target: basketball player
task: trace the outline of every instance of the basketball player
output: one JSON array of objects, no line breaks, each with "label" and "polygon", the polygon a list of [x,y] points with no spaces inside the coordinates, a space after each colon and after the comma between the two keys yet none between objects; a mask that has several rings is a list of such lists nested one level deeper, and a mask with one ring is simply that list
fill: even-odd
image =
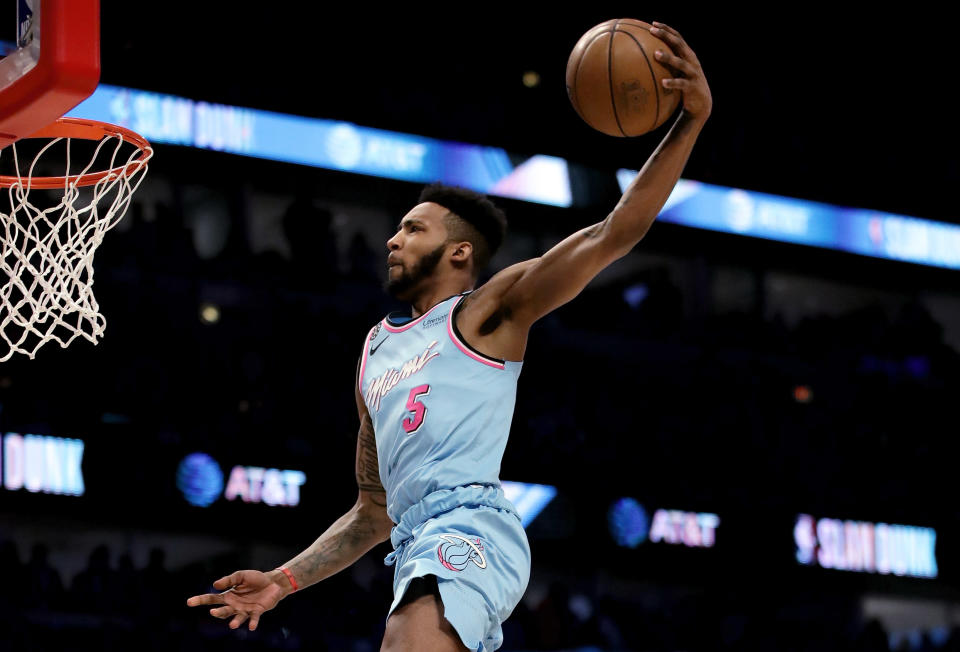
[{"label": "basketball player", "polygon": [[264,613],[285,597],[345,568],[387,537],[394,547],[385,563],[395,565],[394,594],[382,646],[382,651],[451,652],[496,650],[502,643],[501,625],[524,594],[530,571],[530,555],[525,533],[513,506],[504,497],[498,477],[513,412],[517,381],[530,327],[537,319],[574,298],[599,271],[630,251],[643,237],[673,189],[712,106],[711,93],[695,54],[673,28],[655,22],[653,33],[668,43],[675,54],[655,53],[677,75],[662,84],[683,94],[683,108],[673,127],[605,220],[571,235],[540,257],[504,269],[473,291],[478,275],[504,237],[505,217],[486,197],[469,191],[437,185],[427,187],[388,242],[388,289],[397,297],[412,304],[412,317],[388,316],[368,333],[358,367],[355,392],[360,421],[356,460],[357,503],[304,551],[274,571],[239,570],[214,582],[215,593],[190,597],[188,605],[218,605],[209,612],[236,629],[248,620],[253,631]]}]

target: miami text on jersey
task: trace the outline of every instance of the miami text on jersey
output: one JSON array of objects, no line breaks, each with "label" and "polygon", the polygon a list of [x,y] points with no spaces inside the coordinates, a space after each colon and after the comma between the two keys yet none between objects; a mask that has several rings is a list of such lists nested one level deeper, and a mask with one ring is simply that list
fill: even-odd
[{"label": "miami text on jersey", "polygon": [[398,383],[420,371],[430,361],[440,353],[430,350],[437,345],[437,341],[432,341],[420,355],[414,357],[402,365],[400,369],[393,368],[389,369],[382,375],[372,380],[365,394],[365,401],[368,407],[379,411],[382,398],[392,390]]}]

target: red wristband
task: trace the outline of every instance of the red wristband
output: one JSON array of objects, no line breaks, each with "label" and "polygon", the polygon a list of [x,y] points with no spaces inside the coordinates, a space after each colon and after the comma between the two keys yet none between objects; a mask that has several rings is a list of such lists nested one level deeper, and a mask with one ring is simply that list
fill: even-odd
[{"label": "red wristband", "polygon": [[285,567],[279,567],[278,570],[285,574],[289,581],[291,585],[294,592],[298,591],[298,585],[293,575],[290,570]]}]

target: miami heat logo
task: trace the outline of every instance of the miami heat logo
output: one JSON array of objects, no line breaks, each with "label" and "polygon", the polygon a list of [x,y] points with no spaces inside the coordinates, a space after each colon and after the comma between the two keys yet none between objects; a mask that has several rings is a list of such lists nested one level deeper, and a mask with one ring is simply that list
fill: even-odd
[{"label": "miami heat logo", "polygon": [[437,550],[439,561],[448,569],[459,572],[464,571],[470,561],[481,569],[485,569],[487,564],[483,553],[484,548],[479,537],[472,540],[453,534],[439,535],[445,542],[440,544]]}]

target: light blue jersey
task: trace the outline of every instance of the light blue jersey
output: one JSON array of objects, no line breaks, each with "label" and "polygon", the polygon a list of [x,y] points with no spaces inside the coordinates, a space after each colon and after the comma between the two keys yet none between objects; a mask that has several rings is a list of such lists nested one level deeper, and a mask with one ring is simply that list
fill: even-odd
[{"label": "light blue jersey", "polygon": [[363,352],[359,376],[360,391],[370,415],[376,436],[381,482],[387,493],[387,512],[397,524],[405,511],[435,490],[474,484],[499,486],[500,465],[507,442],[515,404],[517,381],[523,363],[493,359],[474,351],[458,335],[453,316],[464,295],[458,295],[441,302],[416,319],[400,324],[387,317],[370,331]]},{"label": "light blue jersey", "polygon": [[502,643],[501,625],[522,597],[530,574],[530,550],[520,519],[500,488],[499,473],[512,419],[521,362],[497,360],[477,352],[462,340],[455,325],[456,311],[465,295],[457,295],[441,302],[416,319],[403,321],[387,317],[367,334],[358,376],[359,388],[375,430],[381,482],[386,491],[388,516],[397,524],[390,535],[394,550],[384,562],[395,565],[393,613],[413,578],[436,575],[446,617],[470,651],[495,651]]}]

